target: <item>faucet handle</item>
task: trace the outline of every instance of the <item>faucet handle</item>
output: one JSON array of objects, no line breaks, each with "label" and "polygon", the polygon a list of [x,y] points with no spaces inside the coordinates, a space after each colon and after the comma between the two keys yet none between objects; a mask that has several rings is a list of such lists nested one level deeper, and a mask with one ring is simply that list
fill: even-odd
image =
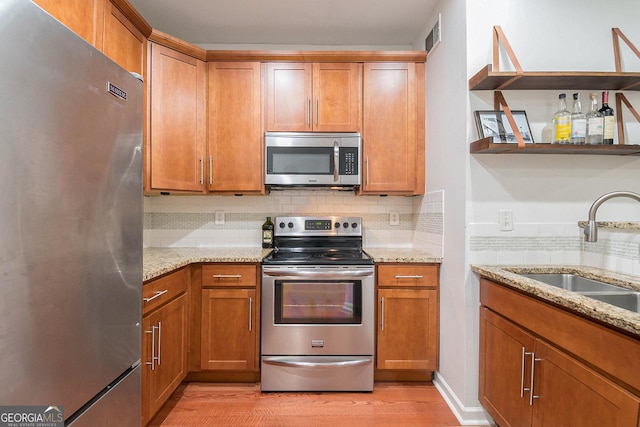
[{"label": "faucet handle", "polygon": [[596,242],[597,240],[597,226],[595,220],[589,220],[587,224],[585,225],[584,229],[585,241],[588,242]]}]

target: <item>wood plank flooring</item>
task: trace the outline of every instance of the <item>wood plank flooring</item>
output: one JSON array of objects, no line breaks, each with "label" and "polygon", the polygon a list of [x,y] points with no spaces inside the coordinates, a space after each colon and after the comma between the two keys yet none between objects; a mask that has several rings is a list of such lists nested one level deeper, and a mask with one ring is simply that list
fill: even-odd
[{"label": "wood plank flooring", "polygon": [[318,393],[314,392],[260,393],[259,384],[183,383],[149,425],[154,427],[213,426],[231,426],[334,427],[408,426],[433,427],[458,426],[459,424],[439,393],[431,383],[376,383],[372,393],[358,393],[344,392]]}]

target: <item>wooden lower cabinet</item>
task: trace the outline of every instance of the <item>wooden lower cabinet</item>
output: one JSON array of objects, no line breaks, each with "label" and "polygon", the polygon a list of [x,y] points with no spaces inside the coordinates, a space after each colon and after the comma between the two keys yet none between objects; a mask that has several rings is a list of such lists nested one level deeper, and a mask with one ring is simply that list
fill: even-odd
[{"label": "wooden lower cabinet", "polygon": [[[622,384],[625,378],[616,378],[594,366],[589,366],[576,356],[564,351],[561,347],[564,342],[554,343],[493,311],[496,306],[495,294],[486,298],[491,301],[491,307],[482,306],[480,313],[480,357],[479,400],[499,426],[594,426],[622,426],[637,427],[640,419],[640,397]],[[583,332],[574,328],[571,340],[579,340]],[[514,306],[513,301],[509,301],[509,310],[515,310],[533,308]],[[585,343],[584,346],[606,346],[606,342]],[[483,282],[483,287],[494,287],[499,285]],[[555,329],[562,330],[565,325],[555,323]]]},{"label": "wooden lower cabinet", "polygon": [[249,263],[243,264],[216,263],[202,265],[201,313],[199,350],[200,358],[200,379],[207,380],[254,378],[259,370],[259,294],[258,290],[259,272],[258,264]]},{"label": "wooden lower cabinet", "polygon": [[422,379],[429,379],[431,373],[438,368],[438,265],[398,264],[382,264],[377,267],[377,335],[376,358],[377,379],[384,379],[384,371],[419,371],[430,374]]},{"label": "wooden lower cabinet", "polygon": [[202,327],[201,350],[201,370],[240,370],[244,371],[257,369],[257,345],[256,322],[257,293],[255,289],[203,289],[202,294]]},{"label": "wooden lower cabinet", "polygon": [[144,284],[143,289],[143,313],[142,324],[143,328],[142,347],[142,424],[146,425],[160,409],[187,375],[188,325],[188,276],[189,268],[183,268],[175,272]]}]

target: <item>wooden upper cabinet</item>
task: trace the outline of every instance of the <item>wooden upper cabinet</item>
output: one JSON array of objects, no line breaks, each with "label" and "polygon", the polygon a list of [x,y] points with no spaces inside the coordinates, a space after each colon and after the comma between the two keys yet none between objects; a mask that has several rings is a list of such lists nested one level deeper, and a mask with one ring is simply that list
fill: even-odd
[{"label": "wooden upper cabinet", "polygon": [[267,63],[267,74],[266,131],[331,131],[352,132],[359,131],[361,114],[361,83],[362,67],[359,63]]},{"label": "wooden upper cabinet", "polygon": [[102,47],[104,6],[106,0],[35,0],[33,1],[85,40],[99,49]]},{"label": "wooden upper cabinet", "polygon": [[209,154],[208,169],[208,188],[210,192],[259,193],[264,192],[263,179],[262,133],[261,120],[261,66],[259,62],[209,62],[209,73],[208,150]]},{"label": "wooden upper cabinet", "polygon": [[206,147],[206,100],[207,68],[205,62],[155,43],[151,43],[150,92],[150,132],[147,150],[146,184],[147,190],[164,191],[204,192],[206,188],[204,184]]},{"label": "wooden upper cabinet", "polygon": [[107,0],[105,6],[104,29],[103,45],[102,49],[103,53],[127,70],[144,76],[144,65],[146,61],[146,38],[140,30],[109,0]]},{"label": "wooden upper cabinet", "polygon": [[407,195],[424,194],[424,95],[424,63],[365,63],[364,67],[363,112],[363,154],[364,170],[362,188],[362,193],[381,194],[402,194]]}]

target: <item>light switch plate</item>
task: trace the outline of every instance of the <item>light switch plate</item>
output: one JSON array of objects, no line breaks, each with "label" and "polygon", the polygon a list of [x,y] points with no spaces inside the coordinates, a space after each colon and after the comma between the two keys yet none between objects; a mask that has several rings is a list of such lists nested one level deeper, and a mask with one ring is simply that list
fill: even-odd
[{"label": "light switch plate", "polygon": [[500,231],[512,231],[514,226],[513,225],[513,214],[512,210],[500,210],[499,213],[499,217]]},{"label": "light switch plate", "polygon": [[217,210],[216,212],[215,210],[215,224],[218,225],[224,225],[225,223],[225,212],[221,210]]},{"label": "light switch plate", "polygon": [[399,226],[400,224],[400,216],[399,212],[390,212],[389,223],[389,225],[394,226]]}]

